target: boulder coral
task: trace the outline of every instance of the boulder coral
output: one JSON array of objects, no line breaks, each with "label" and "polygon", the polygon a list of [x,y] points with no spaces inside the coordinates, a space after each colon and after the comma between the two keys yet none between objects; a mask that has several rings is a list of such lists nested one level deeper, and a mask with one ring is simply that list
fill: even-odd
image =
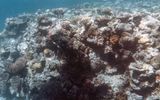
[{"label": "boulder coral", "polygon": [[21,72],[26,66],[27,60],[25,57],[19,57],[16,61],[8,66],[7,71],[14,74]]}]

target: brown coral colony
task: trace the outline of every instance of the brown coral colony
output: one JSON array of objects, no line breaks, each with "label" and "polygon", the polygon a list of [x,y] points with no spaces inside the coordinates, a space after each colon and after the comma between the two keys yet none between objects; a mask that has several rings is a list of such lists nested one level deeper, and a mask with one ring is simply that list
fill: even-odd
[{"label": "brown coral colony", "polygon": [[117,35],[111,35],[109,39],[109,42],[113,45],[118,44],[120,39],[121,38]]}]

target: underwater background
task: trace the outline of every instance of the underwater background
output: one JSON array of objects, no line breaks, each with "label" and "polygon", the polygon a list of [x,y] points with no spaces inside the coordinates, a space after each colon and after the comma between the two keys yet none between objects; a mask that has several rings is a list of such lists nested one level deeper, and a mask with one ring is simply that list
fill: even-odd
[{"label": "underwater background", "polygon": [[0,0],[0,100],[160,100],[160,0]]}]

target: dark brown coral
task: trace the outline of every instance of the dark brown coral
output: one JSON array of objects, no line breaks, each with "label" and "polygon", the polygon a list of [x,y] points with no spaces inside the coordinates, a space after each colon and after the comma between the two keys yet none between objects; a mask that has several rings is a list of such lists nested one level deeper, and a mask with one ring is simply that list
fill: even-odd
[{"label": "dark brown coral", "polygon": [[111,35],[109,39],[109,42],[113,45],[118,44],[119,40],[120,40],[120,36],[116,35]]},{"label": "dark brown coral", "polygon": [[115,100],[128,100],[127,95],[123,92],[119,92],[115,94],[117,95],[116,96]]}]

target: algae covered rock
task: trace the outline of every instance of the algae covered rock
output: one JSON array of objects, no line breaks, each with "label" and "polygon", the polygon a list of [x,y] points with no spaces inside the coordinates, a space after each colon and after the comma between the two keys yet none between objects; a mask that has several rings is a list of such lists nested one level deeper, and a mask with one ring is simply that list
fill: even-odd
[{"label": "algae covered rock", "polygon": [[27,29],[27,23],[29,20],[29,18],[26,18],[29,16],[20,16],[16,18],[10,18],[6,19],[6,26],[3,32],[2,31],[4,37],[5,36],[17,36],[23,34],[23,32],[25,29],[26,27]]},{"label": "algae covered rock", "polygon": [[[130,84],[133,90],[137,92],[140,91],[142,92],[143,91],[149,92],[150,89],[150,91],[155,88],[156,82],[155,83],[155,78],[156,74],[155,76],[155,71],[153,67],[154,66],[148,65],[150,64],[140,63],[142,64],[131,63],[129,67],[130,70],[131,80]],[[138,92],[142,95],[143,94],[145,94],[145,92],[141,94],[142,93]]]}]

